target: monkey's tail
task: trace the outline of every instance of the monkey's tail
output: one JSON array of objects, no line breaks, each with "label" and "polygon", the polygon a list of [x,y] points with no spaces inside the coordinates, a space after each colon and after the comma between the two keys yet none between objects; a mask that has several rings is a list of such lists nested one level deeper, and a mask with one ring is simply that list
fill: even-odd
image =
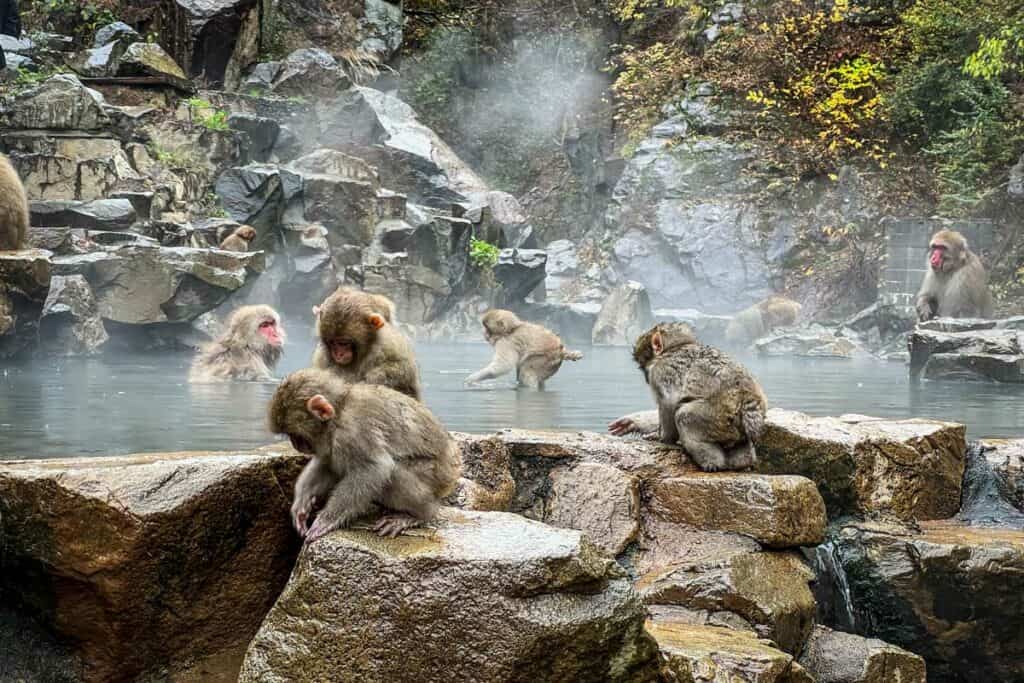
[{"label": "monkey's tail", "polygon": [[583,358],[583,354],[579,351],[566,349],[563,345],[562,352],[562,356],[564,360],[575,361],[581,360]]},{"label": "monkey's tail", "polygon": [[752,440],[759,438],[765,427],[765,413],[764,406],[758,401],[751,400],[744,405],[741,414],[741,418],[745,434]]}]

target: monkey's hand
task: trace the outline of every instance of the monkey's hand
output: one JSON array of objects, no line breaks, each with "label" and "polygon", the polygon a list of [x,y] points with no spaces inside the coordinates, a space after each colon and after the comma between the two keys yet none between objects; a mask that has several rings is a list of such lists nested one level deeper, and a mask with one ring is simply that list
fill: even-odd
[{"label": "monkey's hand", "polygon": [[935,311],[931,300],[927,299],[919,299],[916,306],[919,323],[933,319],[935,316]]},{"label": "monkey's hand", "polygon": [[374,529],[380,536],[385,537],[395,538],[406,530],[420,525],[420,520],[407,514],[394,513],[385,515],[374,525]]},{"label": "monkey's hand", "polygon": [[305,537],[309,529],[309,522],[312,517],[317,505],[318,500],[316,495],[307,495],[295,499],[291,508],[291,514],[293,525],[299,535]]},{"label": "monkey's hand", "polygon": [[634,433],[640,433],[647,437],[657,438],[659,433],[659,419],[657,411],[642,411],[621,417],[608,424],[608,432],[615,436],[623,436]]},{"label": "monkey's hand", "polygon": [[639,432],[641,428],[628,416],[624,416],[608,424],[608,432],[614,436],[623,436],[634,433]]},{"label": "monkey's hand", "polygon": [[305,542],[310,544],[318,540],[329,533],[338,529],[344,528],[347,524],[344,519],[335,514],[332,514],[325,509],[315,519],[305,535]]}]

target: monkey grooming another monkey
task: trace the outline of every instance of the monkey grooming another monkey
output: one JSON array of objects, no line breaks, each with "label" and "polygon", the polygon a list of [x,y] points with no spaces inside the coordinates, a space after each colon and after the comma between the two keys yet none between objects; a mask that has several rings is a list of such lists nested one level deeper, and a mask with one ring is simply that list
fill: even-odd
[{"label": "monkey grooming another monkey", "polygon": [[421,398],[419,373],[411,343],[391,322],[394,316],[394,304],[385,296],[367,293],[348,287],[341,287],[329,296],[319,308],[317,326],[319,341],[312,360],[313,367],[331,370],[344,380],[354,383],[358,382],[388,386],[417,400]]},{"label": "monkey grooming another monkey", "polygon": [[244,381],[265,381],[273,378],[273,371],[282,354],[285,334],[278,315],[273,308],[263,305],[241,307],[233,312],[228,322],[228,330],[221,338],[204,347],[192,364],[189,381],[195,383],[235,380]]},{"label": "monkey grooming another monkey", "polygon": [[494,348],[494,357],[489,365],[469,376],[464,382],[469,385],[488,379],[497,378],[515,370],[519,384],[536,389],[543,389],[545,381],[556,373],[564,360],[576,361],[582,359],[582,353],[566,349],[558,335],[540,325],[523,321],[509,310],[491,309],[484,314],[481,321],[486,339]]},{"label": "monkey grooming another monkey", "polygon": [[734,347],[746,347],[776,328],[791,326],[797,321],[802,307],[797,302],[782,296],[774,295],[737,313],[729,323],[726,329],[726,340],[728,345]]},{"label": "monkey grooming another monkey", "polygon": [[253,227],[246,225],[242,225],[222,241],[219,248],[223,250],[242,252],[247,252],[249,248],[249,244],[255,239],[257,233]]},{"label": "monkey grooming another monkey", "polygon": [[[644,374],[657,404],[661,441],[671,444],[679,443],[703,471],[749,468],[757,461],[753,442],[763,430],[766,412],[766,398],[759,384],[745,368],[717,349],[698,342],[691,329],[683,323],[661,323],[642,335],[635,344],[633,355]],[[614,434],[629,425],[618,425],[621,420],[609,426]],[[636,415],[622,419],[635,419]]]},{"label": "monkey grooming another monkey", "polygon": [[453,491],[461,473],[461,455],[458,446],[431,412],[417,400],[384,386],[347,383],[328,371],[310,368],[289,375],[278,388],[269,406],[268,419],[271,432],[287,435],[295,449],[313,456],[297,480],[291,518],[297,531],[310,543],[370,512],[376,504],[388,510],[373,527],[382,536],[395,537],[407,529],[434,519],[442,499]]},{"label": "monkey grooming another monkey", "polygon": [[22,249],[26,248],[26,241],[30,220],[29,205],[25,189],[17,173],[5,155],[0,154],[0,249],[5,251]]},{"label": "monkey grooming another monkey", "polygon": [[938,317],[964,318],[969,317],[991,318],[993,314],[993,302],[988,286],[988,275],[978,256],[969,249],[966,239],[958,231],[940,230],[933,235],[929,244],[929,266],[917,297],[916,306],[919,321],[925,321]]}]

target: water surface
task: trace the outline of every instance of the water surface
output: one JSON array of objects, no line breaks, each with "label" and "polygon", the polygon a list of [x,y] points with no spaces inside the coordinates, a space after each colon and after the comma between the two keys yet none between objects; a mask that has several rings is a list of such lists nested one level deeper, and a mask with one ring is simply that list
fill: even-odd
[{"label": "water surface", "polygon": [[[273,439],[264,426],[265,405],[276,386],[272,383],[187,384],[190,354],[120,355],[98,359],[44,359],[25,364],[0,366],[0,459],[118,454],[151,451],[241,449],[265,444]],[[641,377],[623,348],[584,348],[584,360],[565,364],[544,392],[514,389],[510,379],[477,389],[464,389],[463,378],[489,361],[491,348],[484,344],[417,344],[426,402],[452,431],[489,432],[505,427],[566,430],[603,430],[608,421],[622,414],[654,407]],[[902,364],[865,361],[745,358],[745,362],[763,383],[771,404],[819,415],[850,413],[895,417],[924,416],[966,422],[970,436],[1024,436],[1024,388],[1005,385],[925,382],[913,389]],[[306,365],[312,349],[312,339],[289,343],[279,369],[283,374]]]}]

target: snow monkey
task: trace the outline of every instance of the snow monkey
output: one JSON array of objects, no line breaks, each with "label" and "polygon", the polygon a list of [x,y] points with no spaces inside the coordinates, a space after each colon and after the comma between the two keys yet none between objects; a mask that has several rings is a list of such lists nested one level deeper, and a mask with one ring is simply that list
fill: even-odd
[{"label": "snow monkey", "polygon": [[[682,323],[661,323],[642,335],[635,344],[633,357],[643,372],[657,404],[661,441],[671,444],[679,443],[703,471],[750,468],[756,461],[754,442],[765,426],[766,398],[759,384],[745,368],[715,348],[699,343],[690,328]],[[639,414],[622,418],[608,426],[613,435],[642,430]]]},{"label": "snow monkey", "polygon": [[988,275],[978,256],[969,249],[966,239],[958,231],[942,230],[933,235],[929,244],[929,266],[917,297],[916,308],[919,321],[925,321],[937,317],[950,317],[957,318],[974,317],[989,318],[993,317],[993,302],[988,287]]},{"label": "snow monkey", "polygon": [[223,250],[242,252],[247,252],[250,244],[256,238],[256,231],[252,226],[246,225],[242,225],[222,241],[219,248]]},{"label": "snow monkey", "polygon": [[469,385],[488,379],[496,378],[515,370],[519,384],[536,389],[543,389],[545,381],[556,373],[564,360],[576,361],[582,358],[582,353],[566,349],[559,337],[541,325],[523,321],[509,310],[491,309],[486,312],[481,320],[485,338],[494,348],[494,357],[489,365],[469,376],[464,382]]},{"label": "snow monkey", "polygon": [[16,250],[25,248],[30,219],[29,206],[25,189],[17,173],[6,156],[0,153],[0,251]]},{"label": "snow monkey", "polygon": [[746,347],[775,328],[791,326],[797,321],[801,310],[800,304],[788,298],[774,295],[736,314],[729,323],[726,329],[726,340],[729,346]]},{"label": "snow monkey", "polygon": [[331,370],[342,379],[354,383],[358,382],[388,386],[417,400],[421,398],[419,373],[411,343],[391,322],[394,317],[394,304],[385,296],[367,293],[348,287],[342,287],[329,296],[319,308],[314,308],[319,342],[312,359],[313,367]]},{"label": "snow monkey", "polygon": [[431,412],[419,401],[385,386],[348,383],[329,371],[310,367],[287,376],[276,391],[267,412],[270,431],[287,435],[295,449],[313,456],[296,482],[291,518],[297,531],[310,543],[368,513],[377,505],[387,510],[374,527],[380,535],[393,537],[435,517],[442,499],[452,493],[461,474],[461,455],[458,446]]},{"label": "snow monkey", "polygon": [[189,376],[190,382],[199,383],[234,380],[249,381],[263,381],[273,379],[272,373],[282,353],[285,339],[285,333],[277,313],[273,308],[263,305],[243,306],[234,311],[229,319],[227,332],[216,341],[204,347],[193,362]]}]

